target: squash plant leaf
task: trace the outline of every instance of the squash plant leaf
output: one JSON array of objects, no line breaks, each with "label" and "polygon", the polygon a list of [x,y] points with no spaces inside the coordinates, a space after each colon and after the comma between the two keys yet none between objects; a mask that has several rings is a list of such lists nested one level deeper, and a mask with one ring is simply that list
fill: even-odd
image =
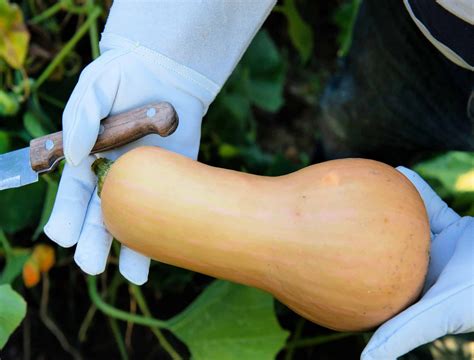
[{"label": "squash plant leaf", "polygon": [[5,265],[0,274],[0,285],[5,284],[10,284],[20,275],[22,271],[23,265],[29,256],[29,251],[22,249],[16,249],[11,247],[4,231],[0,227],[0,250],[2,250],[4,254],[3,255],[5,259]]},{"label": "squash plant leaf", "polygon": [[18,111],[20,106],[18,98],[13,93],[5,91],[1,89],[0,90],[0,115],[9,116],[15,115]]},{"label": "squash plant leaf", "polygon": [[269,112],[276,112],[284,105],[283,93],[286,74],[286,65],[276,45],[266,30],[262,30],[256,35],[240,63],[237,71],[244,71],[240,78],[246,81],[246,88],[248,96],[252,103],[262,109]]},{"label": "squash plant leaf", "polygon": [[425,178],[439,195],[446,200],[449,200],[453,208],[464,215],[474,215],[474,152],[466,152],[451,151],[418,164],[413,168],[424,178]]},{"label": "squash plant leaf", "polygon": [[202,359],[211,360],[274,359],[285,343],[288,333],[280,327],[275,315],[272,296],[257,289],[220,280],[216,280],[184,311],[170,320],[170,330],[189,347],[193,359],[198,360]]},{"label": "squash plant leaf", "polygon": [[341,4],[333,16],[333,20],[335,24],[339,27],[339,33],[337,39],[339,45],[338,56],[343,57],[347,55],[351,46],[352,42],[353,32],[354,27],[362,0],[347,0],[341,3]]},{"label": "squash plant leaf", "polygon": [[4,230],[7,233],[11,233],[16,232],[34,224],[38,223],[43,206],[43,203],[46,189],[46,185],[44,181],[41,180],[33,184],[19,188],[16,188],[0,191],[0,209],[5,210],[0,217],[0,228]]},{"label": "squash plant leaf", "polygon": [[29,40],[29,34],[23,20],[23,14],[17,4],[11,4],[6,0],[0,0],[0,57],[4,59],[11,67],[18,69],[22,67],[27,53]]},{"label": "squash plant leaf", "polygon": [[275,7],[275,10],[284,14],[288,23],[288,32],[292,45],[295,47],[304,63],[308,62],[313,50],[313,33],[311,28],[302,18],[295,4],[295,0],[285,0],[282,6]]},{"label": "squash plant leaf", "polygon": [[2,154],[7,152],[10,150],[11,142],[10,134],[8,132],[0,130],[0,154]]},{"label": "squash plant leaf", "polygon": [[[203,128],[203,139],[210,138],[212,143],[218,145],[225,143],[239,147],[239,151],[250,143],[254,144],[256,140],[256,125],[253,113],[253,106],[268,112],[278,111],[284,105],[284,98],[283,93],[287,70],[284,59],[268,32],[261,30],[255,37],[240,62],[211,106],[206,117],[206,124]],[[209,156],[209,143],[204,140],[201,152],[205,157]],[[223,117],[227,121],[222,121]]]},{"label": "squash plant leaf", "polygon": [[3,270],[0,274],[0,284],[11,284],[22,272],[23,267],[25,263],[29,257],[29,252],[25,251],[19,251],[15,250],[6,260],[6,264]]},{"label": "squash plant leaf", "polygon": [[5,345],[9,337],[19,325],[25,316],[26,314],[26,303],[20,295],[12,289],[10,285],[0,285],[0,350]]},{"label": "squash plant leaf", "polygon": [[40,119],[32,112],[31,111],[27,111],[24,115],[23,117],[23,121],[24,127],[30,135],[34,138],[40,137],[48,134],[48,132],[43,126]]}]

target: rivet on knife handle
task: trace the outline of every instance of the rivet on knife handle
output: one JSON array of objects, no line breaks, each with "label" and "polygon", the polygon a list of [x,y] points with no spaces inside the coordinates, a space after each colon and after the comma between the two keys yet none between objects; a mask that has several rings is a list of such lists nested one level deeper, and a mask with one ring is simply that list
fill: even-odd
[{"label": "rivet on knife handle", "polygon": [[[97,153],[127,144],[149,134],[158,134],[164,137],[170,135],[176,130],[179,121],[176,113],[172,105],[166,102],[161,102],[151,104],[123,113],[108,117],[100,123],[99,135],[91,153]],[[39,173],[52,171],[59,161],[64,158],[63,147],[63,137],[62,132],[55,133],[31,140],[30,145],[30,159],[32,169]]]}]

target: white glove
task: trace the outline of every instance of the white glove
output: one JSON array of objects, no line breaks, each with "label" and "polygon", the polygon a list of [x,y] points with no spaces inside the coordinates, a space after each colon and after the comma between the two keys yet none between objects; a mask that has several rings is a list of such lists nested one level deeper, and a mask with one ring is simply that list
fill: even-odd
[{"label": "white glove", "polygon": [[422,297],[419,301],[384,324],[376,331],[361,355],[361,360],[392,360],[403,355],[413,349],[448,334],[458,334],[474,331],[474,217],[461,217],[446,205],[421,177],[411,170],[401,167],[397,169],[404,174],[416,187],[424,201],[429,216],[432,235],[431,256],[428,274],[426,279]]},{"label": "white glove", "polygon": [[[95,158],[89,155],[98,135],[101,120],[108,115],[118,113],[155,101],[169,101],[175,108],[181,121],[175,133],[167,138],[151,135],[126,146],[100,155],[113,159],[139,145],[156,145],[195,159],[199,149],[201,120],[208,107],[228,77],[274,4],[275,0],[253,1],[231,1],[204,0],[199,2],[168,0],[116,0],[113,5],[100,43],[101,56],[84,69],[63,113],[64,151],[67,163],[64,170],[52,214],[44,230],[47,236],[62,246],[69,247],[77,244],[74,259],[84,272],[91,274],[98,274],[104,271],[112,240],[103,223],[99,199],[96,193],[96,178],[89,167]],[[150,259],[122,246],[119,261],[119,268],[124,277],[136,284],[142,284],[147,281]]]}]

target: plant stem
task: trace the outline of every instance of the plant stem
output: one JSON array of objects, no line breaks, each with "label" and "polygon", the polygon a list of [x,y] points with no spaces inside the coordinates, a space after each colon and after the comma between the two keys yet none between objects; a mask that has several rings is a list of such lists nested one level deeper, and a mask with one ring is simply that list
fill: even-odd
[{"label": "plant stem", "polygon": [[[100,54],[99,45],[99,40],[97,22],[98,21],[94,20],[89,29],[89,36],[91,45],[92,59],[96,59]],[[94,0],[88,0],[88,5],[90,9],[94,9],[95,7]],[[91,10],[89,13],[89,17],[91,15],[90,14]]]},{"label": "plant stem", "polygon": [[95,314],[97,310],[96,306],[92,304],[89,309],[79,329],[78,336],[79,342],[82,343],[86,340],[87,336],[87,331],[89,328],[91,324]]},{"label": "plant stem", "polygon": [[122,360],[128,360],[128,356],[123,338],[119,328],[117,320],[112,318],[108,318],[111,329],[117,344],[118,349]]},{"label": "plant stem", "polygon": [[27,99],[29,96],[31,91],[30,84],[30,80],[26,71],[24,67],[21,67],[19,70],[22,76],[23,80],[22,82],[23,86],[23,100]]},{"label": "plant stem", "polygon": [[120,320],[133,322],[137,324],[151,327],[155,327],[167,329],[170,327],[167,321],[155,319],[151,317],[144,316],[138,315],[134,315],[122,310],[118,309],[111,305],[105,302],[98,293],[97,288],[97,278],[93,276],[87,276],[87,283],[90,297],[92,301],[97,307],[99,309],[107,315]]},{"label": "plant stem", "polygon": [[53,16],[65,7],[65,1],[58,1],[57,3],[48,8],[44,11],[30,19],[29,22],[33,24],[37,24]]},{"label": "plant stem", "polygon": [[98,178],[97,185],[97,191],[99,198],[101,195],[101,193],[105,179],[110,168],[113,165],[114,161],[104,158],[98,158],[92,163],[91,168],[92,170]]},{"label": "plant stem", "polygon": [[22,324],[23,336],[23,360],[30,360],[31,358],[31,325],[30,318],[27,312],[27,314],[24,319]]},{"label": "plant stem", "polygon": [[[117,319],[112,318],[108,317],[109,324],[111,328],[113,334],[118,346],[121,358],[124,360],[128,359],[128,354],[126,348],[125,342],[119,328]],[[115,303],[117,293],[118,289],[122,283],[122,279],[118,271],[115,271],[112,280],[107,288],[102,292],[102,296],[107,296],[107,297],[111,303]]]},{"label": "plant stem", "polygon": [[36,13],[36,8],[35,1],[33,0],[28,0],[28,4],[29,8],[32,13]]},{"label": "plant stem", "polygon": [[68,341],[65,335],[52,319],[51,319],[47,313],[47,309],[49,297],[49,278],[47,273],[44,273],[42,281],[42,291],[40,305],[40,310],[39,314],[40,318],[44,324],[51,332],[56,338],[60,344],[63,349],[71,355],[73,359],[77,360],[81,360],[82,358],[80,354]]},{"label": "plant stem", "polygon": [[[182,358],[176,351],[163,334],[159,329],[155,327],[151,327],[150,329],[154,334],[157,338],[160,344],[167,352],[173,360],[181,360]],[[139,287],[135,285],[130,285],[130,292],[136,300],[141,312],[148,317],[152,317],[152,316],[145,299]]]},{"label": "plant stem", "polygon": [[[132,338],[134,326],[134,322],[127,322],[126,326],[125,337],[125,345],[127,349],[132,350]],[[137,311],[137,303],[135,298],[131,296],[129,296],[130,305],[129,309],[130,307],[129,313],[135,315]]]},{"label": "plant stem", "polygon": [[301,318],[297,322],[296,326],[292,341],[287,348],[285,359],[286,360],[292,360],[295,347],[294,346],[295,341],[298,341],[301,335],[302,331],[305,321],[305,319]]},{"label": "plant stem", "polygon": [[296,348],[314,346],[334,341],[355,335],[354,333],[336,333],[328,335],[321,335],[310,338],[303,339],[292,341],[287,344],[285,348]]},{"label": "plant stem", "polygon": [[115,271],[111,281],[106,291],[102,292],[102,296],[107,298],[111,303],[115,303],[116,299],[117,292],[119,288],[123,282],[123,279],[120,274],[119,271]]},{"label": "plant stem", "polygon": [[71,39],[65,44],[61,50],[55,57],[41,74],[33,85],[33,90],[37,90],[49,77],[56,68],[72,50],[78,42],[84,35],[97,18],[101,13],[101,8],[95,7],[90,13],[88,18],[81,26]]},{"label": "plant stem", "polygon": [[65,104],[64,102],[53,97],[47,94],[40,92],[38,92],[39,99],[40,98],[44,100],[50,104],[62,110],[65,106]]}]

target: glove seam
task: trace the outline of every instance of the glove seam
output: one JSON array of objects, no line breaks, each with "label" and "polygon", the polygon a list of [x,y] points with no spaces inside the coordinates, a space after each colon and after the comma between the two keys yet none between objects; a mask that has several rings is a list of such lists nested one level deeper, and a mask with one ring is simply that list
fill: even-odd
[{"label": "glove seam", "polygon": [[194,95],[200,99],[207,107],[217,95],[221,88],[221,86],[195,70],[184,65],[170,58],[163,54],[134,41],[117,34],[109,32],[103,32],[101,40],[101,46],[107,46],[108,43],[111,48],[121,47],[122,48],[127,49],[133,53],[144,56],[155,64],[173,73],[205,90],[208,94],[208,96],[202,97]]},{"label": "glove seam", "polygon": [[[83,90],[79,96],[78,95],[78,99],[74,104],[73,110],[72,112],[74,115],[72,125],[70,131],[68,132],[65,144],[68,144],[70,138],[76,131],[79,121],[77,121],[77,110],[79,106],[82,102],[85,95],[86,95],[93,84],[92,80]],[[128,49],[127,51],[123,51],[113,57],[103,64],[101,64],[101,68],[105,67],[105,66],[111,62],[116,60],[121,57],[131,52]],[[67,158],[66,156],[66,160],[68,160]]]},{"label": "glove seam", "polygon": [[[474,284],[470,284],[463,287],[457,291],[453,293],[452,293],[448,296],[444,297],[438,301],[422,311],[414,315],[409,319],[399,326],[397,328],[401,328],[405,326],[412,321],[433,308],[441,304],[451,298],[473,287],[474,285]],[[388,336],[379,344],[374,348],[362,354],[367,355],[369,355],[374,352],[378,349],[383,345],[387,343],[390,339],[397,331],[395,330]]]}]

